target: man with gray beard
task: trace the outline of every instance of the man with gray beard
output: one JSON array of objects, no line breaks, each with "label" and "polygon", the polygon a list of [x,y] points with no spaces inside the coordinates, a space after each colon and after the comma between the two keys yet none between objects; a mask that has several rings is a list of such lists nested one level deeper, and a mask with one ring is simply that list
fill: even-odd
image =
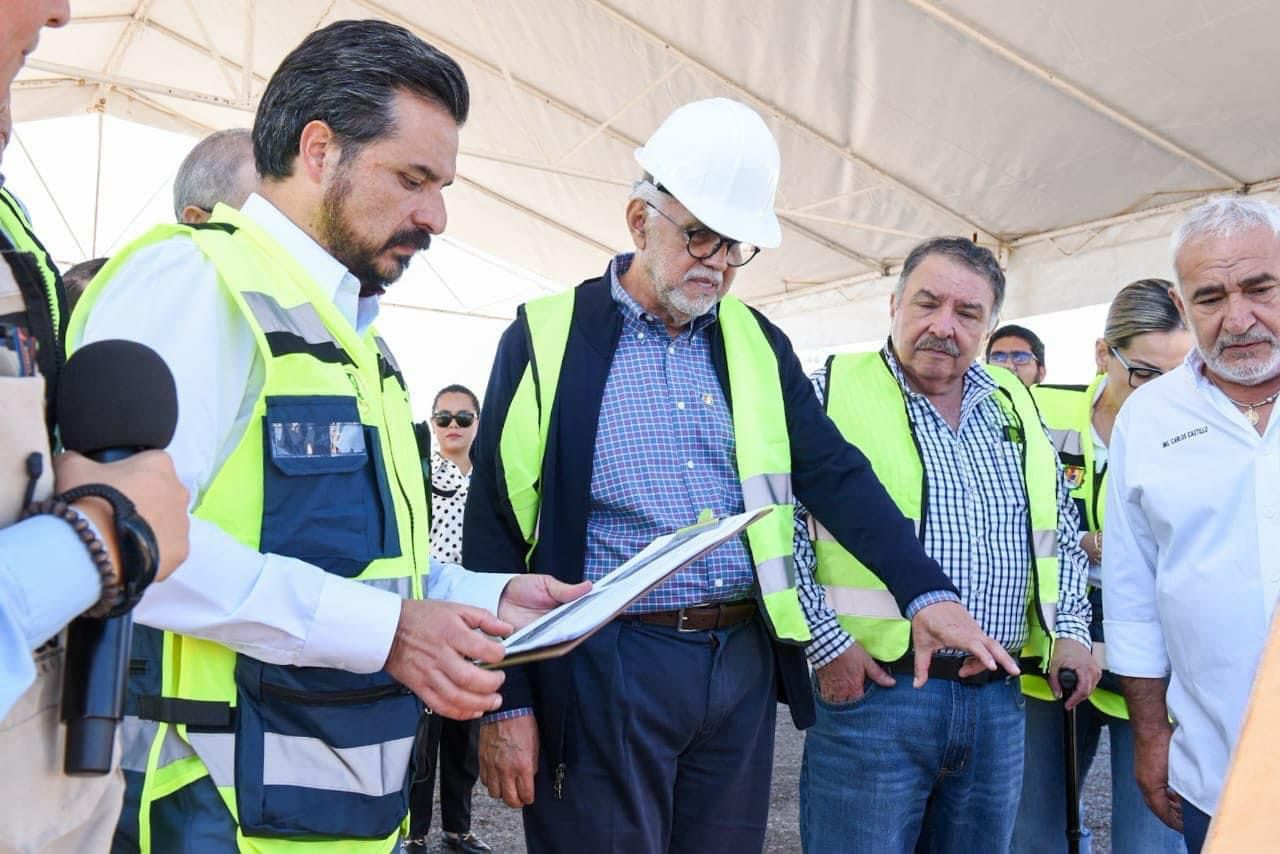
[{"label": "man with gray beard", "polygon": [[779,173],[778,147],[763,120],[743,103],[713,98],[675,110],[635,156],[644,174],[625,205],[625,221],[636,251],[614,257],[601,277],[523,306],[498,347],[477,442],[465,520],[463,561],[499,571],[544,570],[564,580],[596,580],[666,532],[696,523],[701,516],[767,508],[768,514],[736,539],[682,570],[568,655],[508,671],[503,710],[483,719],[480,738],[481,776],[492,794],[524,810],[529,851],[741,852],[762,850],[767,819],[777,699],[784,699],[801,728],[813,721],[812,696],[802,648],[811,635],[803,602],[822,596],[793,571],[793,493],[884,582],[882,606],[911,617],[918,685],[926,681],[932,652],[958,646],[974,654],[973,670],[1017,669],[1005,650],[983,635],[858,450],[843,441],[819,406],[785,334],[728,293],[742,267],[782,239],[773,204]]},{"label": "man with gray beard", "polygon": [[1102,571],[1108,667],[1121,676],[1135,737],[1136,777],[1149,806],[1167,824],[1183,831],[1191,854],[1199,852],[1218,801],[1280,588],[1280,432],[1273,415],[1280,384],[1280,207],[1231,195],[1195,207],[1173,238],[1173,261],[1179,284],[1172,294],[1197,341],[1182,366],[1135,391],[1116,419],[1110,455],[1106,537]]}]

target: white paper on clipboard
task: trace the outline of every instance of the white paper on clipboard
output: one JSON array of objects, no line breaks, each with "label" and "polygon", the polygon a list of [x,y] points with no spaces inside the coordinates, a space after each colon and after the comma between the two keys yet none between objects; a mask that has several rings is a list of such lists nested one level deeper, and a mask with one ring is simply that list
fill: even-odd
[{"label": "white paper on clipboard", "polygon": [[706,521],[658,538],[630,559],[595,583],[591,591],[575,601],[560,606],[515,632],[503,641],[507,656],[496,667],[506,666],[561,655],[575,647],[641,597],[678,571],[716,548],[768,513],[768,507],[754,511]]}]

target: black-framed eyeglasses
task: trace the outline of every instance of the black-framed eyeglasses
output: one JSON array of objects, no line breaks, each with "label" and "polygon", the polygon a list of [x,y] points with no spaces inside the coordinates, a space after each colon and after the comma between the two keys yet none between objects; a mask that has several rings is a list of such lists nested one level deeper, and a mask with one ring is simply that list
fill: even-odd
[{"label": "black-framed eyeglasses", "polygon": [[1024,366],[1038,361],[1032,352],[1018,350],[1020,351],[996,351],[989,354],[987,358],[988,363],[1001,364],[1008,362],[1018,366]]},{"label": "black-framed eyeglasses", "polygon": [[745,266],[759,253],[760,247],[725,237],[714,231],[705,227],[689,228],[681,225],[648,200],[644,203],[681,230],[686,240],[686,247],[689,255],[698,260],[705,260],[715,255],[724,246],[728,247],[726,262],[731,268]]},{"label": "black-framed eyeglasses", "polygon": [[436,427],[447,428],[451,422],[464,429],[470,427],[476,419],[476,413],[468,410],[460,410],[453,412],[446,410],[438,410],[432,414],[431,418]]},{"label": "black-framed eyeglasses", "polygon": [[1116,357],[1128,372],[1128,383],[1131,388],[1136,388],[1162,375],[1164,371],[1159,369],[1142,366],[1133,366],[1123,357],[1115,347],[1109,345],[1109,352]]}]

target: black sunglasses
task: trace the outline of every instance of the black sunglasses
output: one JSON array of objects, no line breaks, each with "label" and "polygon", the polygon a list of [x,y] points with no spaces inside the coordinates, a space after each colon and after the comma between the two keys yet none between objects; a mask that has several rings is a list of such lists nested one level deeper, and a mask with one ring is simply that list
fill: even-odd
[{"label": "black sunglasses", "polygon": [[465,429],[471,426],[475,421],[477,416],[474,412],[467,410],[460,410],[456,412],[452,412],[447,410],[438,410],[432,414],[431,418],[434,424],[441,428],[445,428],[449,426],[451,422],[454,422],[460,427]]}]

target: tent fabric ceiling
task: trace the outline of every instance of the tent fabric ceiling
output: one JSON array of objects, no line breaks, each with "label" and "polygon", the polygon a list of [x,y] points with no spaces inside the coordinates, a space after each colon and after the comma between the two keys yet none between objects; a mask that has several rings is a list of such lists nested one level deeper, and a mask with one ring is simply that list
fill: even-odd
[{"label": "tent fabric ceiling", "polygon": [[310,31],[340,18],[378,17],[403,24],[458,59],[472,85],[472,116],[463,132],[458,181],[450,196],[450,236],[567,286],[598,273],[611,254],[630,245],[621,214],[628,186],[638,173],[631,151],[680,103],[717,95],[739,98],[758,108],[778,138],[784,166],[777,200],[785,242],[753,263],[735,287],[746,299],[778,308],[820,305],[822,293],[852,292],[889,274],[918,239],[935,234],[974,234],[1006,261],[1120,245],[1148,218],[1155,222],[1208,193],[1275,189],[1280,170],[1280,76],[1266,74],[1279,13],[1272,4],[1234,0],[1170,0],[1160,5],[1094,0],[1064,4],[1047,0],[836,0],[679,3],[672,0],[478,0],[469,3],[403,0],[77,0],[71,25],[46,34],[14,87],[14,116],[26,120],[98,111],[188,134],[247,124],[265,82],[284,55]]}]

